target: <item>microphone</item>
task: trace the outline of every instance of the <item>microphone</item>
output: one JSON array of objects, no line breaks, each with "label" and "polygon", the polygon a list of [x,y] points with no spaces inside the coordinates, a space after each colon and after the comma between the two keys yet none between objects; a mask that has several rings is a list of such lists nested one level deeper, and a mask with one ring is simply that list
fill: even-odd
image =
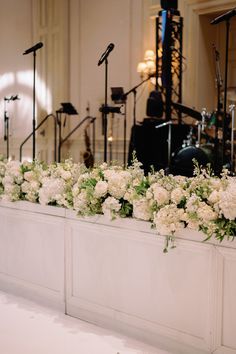
[{"label": "microphone", "polygon": [[19,100],[20,98],[19,99],[18,94],[14,96],[11,96],[11,100],[15,101],[13,100]]},{"label": "microphone", "polygon": [[114,49],[114,44],[112,43],[110,43],[105,51],[102,55],[100,59],[99,58],[98,66],[100,66],[104,61],[105,60],[106,60],[111,51]]},{"label": "microphone", "polygon": [[9,102],[10,101],[19,100],[20,98],[19,99],[18,94],[14,95],[13,97],[13,95],[10,97],[4,97],[4,100]]},{"label": "microphone", "polygon": [[32,52],[34,52],[42,47],[43,47],[43,43],[41,42],[38,43],[32,47],[26,50],[25,51],[23,54],[24,55],[28,54]]},{"label": "microphone", "polygon": [[236,8],[233,9],[217,17],[209,23],[212,24],[217,24],[225,20],[229,20],[232,17],[236,15]]}]

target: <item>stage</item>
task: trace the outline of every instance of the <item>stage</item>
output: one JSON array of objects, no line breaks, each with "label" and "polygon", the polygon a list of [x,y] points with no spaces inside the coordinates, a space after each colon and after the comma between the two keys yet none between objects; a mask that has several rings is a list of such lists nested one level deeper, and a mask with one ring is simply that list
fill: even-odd
[{"label": "stage", "polygon": [[1,201],[0,206],[1,231],[0,236],[0,290],[5,291],[55,307],[71,316],[122,332],[154,345],[160,343],[170,351],[185,353],[236,353],[235,329],[236,325],[235,283],[236,271],[236,243],[224,240],[221,244],[213,240],[203,244],[204,235],[198,232],[185,229],[176,236],[176,248],[163,253],[165,237],[159,235],[150,227],[150,223],[131,219],[118,219],[111,221],[104,216],[79,218],[74,211],[56,207],[40,205],[22,201],[13,203]]}]

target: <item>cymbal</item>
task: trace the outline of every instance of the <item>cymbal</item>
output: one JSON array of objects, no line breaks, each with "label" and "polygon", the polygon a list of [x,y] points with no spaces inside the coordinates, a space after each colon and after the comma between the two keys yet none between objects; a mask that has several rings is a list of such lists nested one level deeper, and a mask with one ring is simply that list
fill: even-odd
[{"label": "cymbal", "polygon": [[183,105],[179,103],[174,102],[173,105],[174,108],[181,113],[183,113],[193,118],[195,118],[195,119],[200,121],[202,118],[202,117],[201,113],[189,107]]},{"label": "cymbal", "polygon": [[[227,90],[227,99],[231,101],[236,101],[236,87],[235,87],[231,86],[233,87],[228,87]],[[221,94],[224,98],[224,91],[222,88],[221,93]]]}]

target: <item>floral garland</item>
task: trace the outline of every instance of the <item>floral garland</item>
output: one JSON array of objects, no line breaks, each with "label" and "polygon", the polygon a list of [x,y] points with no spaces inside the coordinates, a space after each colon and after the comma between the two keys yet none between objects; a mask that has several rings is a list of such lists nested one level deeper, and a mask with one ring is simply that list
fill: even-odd
[{"label": "floral garland", "polygon": [[131,217],[142,220],[150,221],[159,234],[167,236],[164,252],[168,250],[169,240],[174,248],[174,236],[176,231],[186,227],[191,229],[203,231],[206,235],[205,241],[213,237],[221,242],[224,238],[233,240],[236,235],[236,178],[228,176],[227,170],[223,172],[220,178],[211,174],[209,169],[200,169],[196,165],[195,176],[190,178],[182,176],[165,175],[164,171],[152,172],[145,176],[140,164],[135,158],[131,167],[124,169],[120,166],[110,166],[105,163],[90,170],[82,164],[76,164],[67,159],[64,163],[53,163],[48,165],[38,161],[30,162],[6,161],[1,157],[0,162],[0,196],[1,200],[11,201],[24,200],[45,205],[55,205],[73,209],[81,216],[100,214],[106,215],[112,219],[117,216],[124,217]]}]

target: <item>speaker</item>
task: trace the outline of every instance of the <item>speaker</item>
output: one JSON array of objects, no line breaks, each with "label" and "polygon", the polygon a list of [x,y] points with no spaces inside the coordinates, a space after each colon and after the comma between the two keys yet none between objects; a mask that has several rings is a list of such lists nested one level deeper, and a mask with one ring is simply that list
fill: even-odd
[{"label": "speaker", "polygon": [[151,92],[147,101],[146,110],[146,115],[149,117],[154,117],[161,118],[163,115],[163,104],[162,97],[161,93],[155,90]]},{"label": "speaker", "polygon": [[177,10],[178,6],[178,0],[161,0],[161,5],[162,9],[166,10],[173,9]]}]

